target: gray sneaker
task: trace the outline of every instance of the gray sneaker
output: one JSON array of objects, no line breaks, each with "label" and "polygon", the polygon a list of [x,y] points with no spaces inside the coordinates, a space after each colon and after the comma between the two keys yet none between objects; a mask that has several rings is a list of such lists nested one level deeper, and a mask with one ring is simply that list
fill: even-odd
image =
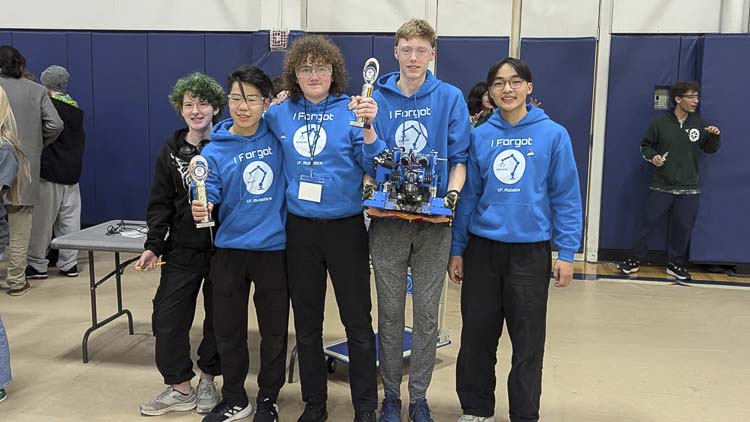
[{"label": "gray sneaker", "polygon": [[151,416],[159,416],[170,412],[185,411],[192,411],[196,406],[196,396],[195,391],[192,387],[188,395],[184,395],[178,391],[174,390],[172,386],[168,386],[162,393],[153,400],[140,406],[140,411],[142,415]]},{"label": "gray sneaker", "polygon": [[215,382],[205,379],[201,379],[196,389],[197,403],[197,413],[202,414],[208,414],[218,403],[218,397]]},{"label": "gray sneaker", "polygon": [[495,420],[494,416],[487,417],[483,417],[464,414],[458,420],[458,422],[495,422]]}]

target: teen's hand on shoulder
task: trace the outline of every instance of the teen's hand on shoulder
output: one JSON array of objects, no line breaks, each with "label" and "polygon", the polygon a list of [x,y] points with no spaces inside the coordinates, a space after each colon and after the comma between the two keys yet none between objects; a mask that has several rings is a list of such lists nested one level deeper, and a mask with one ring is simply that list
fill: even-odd
[{"label": "teen's hand on shoulder", "polygon": [[711,125],[705,128],[705,130],[709,133],[715,135],[720,135],[720,130],[718,127]]},{"label": "teen's hand on shoulder", "polygon": [[559,259],[555,263],[553,269],[553,275],[555,280],[554,285],[561,288],[566,287],[571,283],[573,277],[574,269],[574,264],[571,262],[563,261]]},{"label": "teen's hand on shoulder", "polygon": [[463,279],[463,258],[460,256],[450,256],[447,269],[448,275],[451,281],[455,284],[460,285]]},{"label": "teen's hand on shoulder", "polygon": [[200,221],[209,215],[213,208],[213,204],[209,202],[207,209],[201,201],[195,200],[191,202],[191,210],[193,217],[195,221]]},{"label": "teen's hand on shoulder", "polygon": [[158,258],[151,250],[145,250],[142,254],[138,261],[136,261],[135,266],[136,270],[144,271],[146,272],[154,270],[157,266]]}]

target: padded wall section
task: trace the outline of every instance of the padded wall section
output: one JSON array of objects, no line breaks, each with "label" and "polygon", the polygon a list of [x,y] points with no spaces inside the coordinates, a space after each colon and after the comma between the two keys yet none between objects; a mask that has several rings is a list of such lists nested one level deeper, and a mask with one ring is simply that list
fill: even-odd
[{"label": "padded wall section", "polygon": [[205,34],[205,69],[206,73],[217,80],[226,90],[226,80],[231,71],[235,69],[241,65],[250,64],[253,53],[253,39],[252,34]]},{"label": "padded wall section", "polygon": [[[642,159],[639,147],[644,134],[653,118],[664,111],[654,111],[653,106],[653,87],[660,85],[670,85],[679,77],[691,80],[696,65],[687,62],[687,58],[698,56],[693,51],[698,44],[682,43],[681,36],[613,36],[611,48],[603,179],[600,236],[599,249],[630,249],[635,239],[643,208],[646,202],[653,166]],[[666,243],[666,221],[652,237],[651,249],[664,250]]]},{"label": "padded wall section", "polygon": [[84,225],[99,223],[92,216],[96,208],[96,171],[95,146],[100,141],[95,134],[95,115],[93,101],[93,77],[91,32],[69,32],[67,36],[67,68],[71,76],[68,85],[68,90],[78,103],[80,108],[84,113],[84,125],[86,136],[86,142],[84,150],[82,175],[79,183],[81,191],[82,208],[81,220]]},{"label": "padded wall section", "polygon": [[472,86],[479,81],[486,81],[487,73],[492,64],[508,56],[509,42],[508,37],[442,37],[437,40],[436,72],[440,80],[447,81],[456,86],[467,96]]},{"label": "padded wall section", "polygon": [[7,31],[0,31],[0,45],[12,45],[12,39],[11,32]]},{"label": "padded wall section", "polygon": [[594,38],[583,38],[579,39],[526,39],[522,41],[521,54],[522,58],[530,67],[532,71],[534,89],[531,95],[542,102],[541,107],[555,121],[561,124],[568,130],[572,142],[577,167],[584,211],[587,190],[591,124],[591,117],[596,43]]},{"label": "padded wall section", "polygon": [[32,32],[20,31],[14,31],[12,37],[12,43],[15,48],[19,50],[26,60],[28,69],[33,73],[38,81],[42,71],[52,64],[67,67],[67,38],[65,32],[56,32],[36,31]]},{"label": "padded wall section", "polygon": [[351,35],[337,34],[330,36],[331,40],[338,46],[344,56],[347,67],[348,77],[346,93],[350,95],[360,95],[364,81],[362,70],[365,62],[368,58],[373,57],[373,35]]},{"label": "padded wall section", "polygon": [[747,141],[747,126],[748,114],[745,101],[750,95],[750,88],[747,83],[747,78],[750,73],[750,36],[744,35],[720,36],[705,36],[702,71],[702,116],[707,123],[715,125],[721,129],[722,145],[716,154],[704,157],[700,171],[702,184],[701,204],[691,240],[690,260],[702,262],[750,263],[750,249],[747,244],[750,237],[750,170],[746,160],[750,155],[750,145]]},{"label": "padded wall section", "polygon": [[187,126],[185,122],[176,112],[168,99],[170,93],[177,79],[194,72],[204,72],[204,42],[205,38],[203,34],[169,33],[148,33],[148,85],[149,137],[150,141],[149,150],[149,180],[153,170],[153,166],[159,151],[166,138],[177,129]]},{"label": "padded wall section", "polygon": [[384,75],[399,70],[398,63],[394,55],[394,34],[385,34],[381,35],[373,35],[373,57],[378,59],[380,67],[380,75]]},{"label": "padded wall section", "polygon": [[112,219],[145,219],[146,201],[150,187],[149,158],[149,132],[147,42],[147,34],[119,33],[93,33],[92,37],[93,79],[94,105],[96,116],[92,138],[98,140],[93,147],[97,178],[96,185],[96,207],[92,216],[98,222]]}]

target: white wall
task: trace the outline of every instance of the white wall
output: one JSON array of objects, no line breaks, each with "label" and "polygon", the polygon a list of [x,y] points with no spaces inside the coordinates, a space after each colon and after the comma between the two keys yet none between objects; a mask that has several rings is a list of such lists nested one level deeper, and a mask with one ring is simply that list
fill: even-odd
[{"label": "white wall", "polygon": [[714,33],[720,31],[720,23],[722,0],[614,0],[613,33]]},{"label": "white wall", "polygon": [[[317,32],[394,32],[402,22],[412,17],[424,18],[436,25],[439,35],[508,36],[510,31],[510,11],[512,0],[135,0],[34,0],[27,5],[14,0],[3,0],[0,16],[0,29],[174,30],[185,31],[252,31],[279,27]],[[723,0],[614,0],[613,33],[719,33]],[[522,32],[524,37],[579,37],[596,36],[599,0],[524,0]],[[743,2],[747,11],[748,0],[732,0]]]}]

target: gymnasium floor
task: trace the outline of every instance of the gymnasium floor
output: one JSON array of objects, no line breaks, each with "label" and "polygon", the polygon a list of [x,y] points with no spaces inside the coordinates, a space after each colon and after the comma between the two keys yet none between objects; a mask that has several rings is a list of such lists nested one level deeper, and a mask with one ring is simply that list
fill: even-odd
[{"label": "gymnasium floor", "polygon": [[[611,264],[577,265],[582,273],[568,289],[551,288],[541,417],[544,422],[601,422],[700,421],[745,422],[750,420],[750,353],[750,279],[694,273],[694,277],[707,282],[686,287],[664,280],[663,267],[642,268],[640,276],[651,281],[607,278],[614,273]],[[128,337],[125,318],[95,332],[90,339],[90,363],[81,364],[81,337],[90,323],[87,264],[84,256],[78,267],[83,270],[79,278],[64,278],[51,269],[49,280],[32,282],[32,291],[16,299],[0,293],[0,311],[10,338],[14,383],[8,388],[9,398],[0,405],[0,421],[143,421],[137,406],[162,390],[161,380],[153,362],[154,339],[150,334],[150,304],[159,276],[127,270],[124,279],[124,301],[135,317],[135,335]],[[439,350],[429,398],[436,422],[455,421],[461,414],[453,382],[458,343],[449,346]],[[329,380],[329,420],[336,422],[353,420],[345,364]],[[499,352],[497,421],[508,421],[505,377],[509,368],[509,341],[503,336]],[[298,383],[284,385],[279,401],[281,421],[295,421],[303,409]],[[446,326],[455,342],[460,336],[459,287],[450,285]],[[329,289],[325,337],[329,342],[344,336],[332,295]],[[256,392],[258,336],[257,326],[250,324],[251,372],[246,385],[251,396]],[[103,315],[115,308],[113,286],[107,283],[100,290],[99,310]],[[152,420],[179,421],[199,421],[201,417],[194,413],[165,415]],[[97,254],[97,274],[111,267],[111,254]],[[197,347],[200,323],[193,327],[193,346]],[[294,341],[290,324],[290,345]],[[4,274],[4,264],[0,264],[0,274]],[[406,382],[401,390],[406,398]],[[203,320],[199,310],[196,321]]]}]

